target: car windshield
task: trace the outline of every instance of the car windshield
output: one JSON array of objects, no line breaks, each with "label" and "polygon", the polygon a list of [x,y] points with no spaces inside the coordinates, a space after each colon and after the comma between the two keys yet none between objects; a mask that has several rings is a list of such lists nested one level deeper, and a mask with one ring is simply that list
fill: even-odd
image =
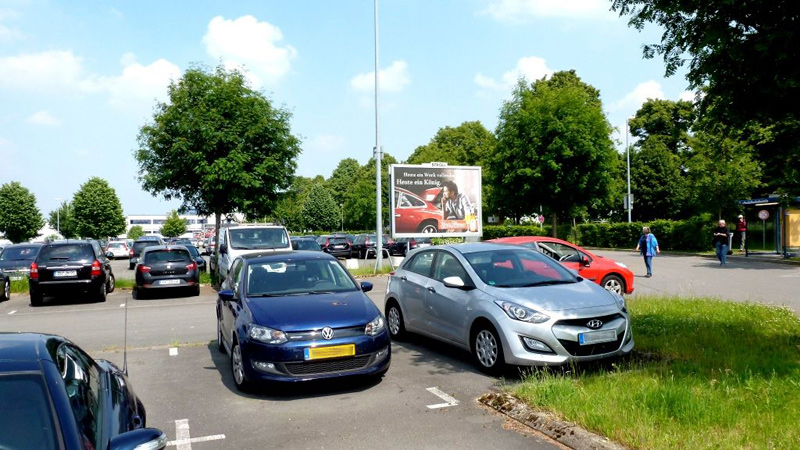
[{"label": "car windshield", "polygon": [[76,244],[74,245],[58,245],[44,246],[41,251],[38,259],[41,261],[79,261],[84,262],[96,259],[95,258],[90,244]]},{"label": "car windshield", "polygon": [[309,250],[316,251],[320,250],[320,246],[314,240],[308,239],[297,240],[293,241],[293,247],[297,250]]},{"label": "car windshield", "polygon": [[348,291],[357,289],[352,279],[338,262],[325,259],[299,261],[291,260],[276,262],[251,263],[248,267],[247,274],[247,297],[263,297],[325,293]]},{"label": "car windshield", "polygon": [[230,230],[230,241],[229,246],[234,249],[245,250],[264,249],[287,248],[291,246],[287,235],[283,228],[257,228],[243,228]]},{"label": "car windshield", "polygon": [[33,261],[36,256],[38,251],[38,247],[9,247],[2,251],[2,254],[0,254],[0,261]]},{"label": "car windshield", "polygon": [[153,250],[145,252],[144,262],[148,264],[164,262],[188,262],[192,261],[191,255],[189,254],[188,250],[180,249],[172,249],[166,250]]},{"label": "car windshield", "polygon": [[126,244],[120,242],[118,243],[114,242],[116,243],[109,243],[108,245],[108,249],[126,249]]},{"label": "car windshield", "polygon": [[491,286],[500,287],[525,287],[572,283],[577,282],[577,278],[569,271],[551,259],[537,252],[522,248],[520,249],[501,249],[471,253],[464,255],[468,262],[483,282]]},{"label": "car windshield", "polygon": [[59,448],[57,434],[57,426],[54,422],[54,416],[43,378],[40,374],[20,374],[0,375],[0,411],[4,411],[3,418],[0,422],[0,448],[9,449],[37,449],[46,450]]}]

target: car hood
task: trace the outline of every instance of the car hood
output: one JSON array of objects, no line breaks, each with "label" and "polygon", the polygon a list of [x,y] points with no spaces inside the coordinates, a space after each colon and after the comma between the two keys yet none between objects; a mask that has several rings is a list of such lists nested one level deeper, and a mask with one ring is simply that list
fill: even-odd
[{"label": "car hood", "polygon": [[33,261],[31,260],[20,260],[18,261],[0,261],[0,270],[6,271],[21,270],[29,270],[30,266]]},{"label": "car hood", "polygon": [[287,332],[312,330],[328,326],[332,328],[340,328],[364,325],[376,317],[380,312],[368,297],[361,291],[349,291],[340,293],[301,295],[278,297],[248,298],[248,305],[252,314],[253,321],[258,324]]},{"label": "car hood", "polygon": [[576,310],[612,306],[616,306],[616,301],[609,292],[591,281],[585,280],[576,283],[547,286],[541,286],[518,288],[500,288],[487,285],[484,291],[499,300],[509,301],[541,311],[553,311]]}]

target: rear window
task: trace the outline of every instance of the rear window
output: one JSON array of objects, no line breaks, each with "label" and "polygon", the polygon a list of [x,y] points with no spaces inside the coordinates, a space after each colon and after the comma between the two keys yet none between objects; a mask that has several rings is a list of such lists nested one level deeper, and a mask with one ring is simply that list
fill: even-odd
[{"label": "rear window", "polygon": [[347,244],[348,242],[346,238],[342,237],[341,238],[337,237],[338,238],[331,238],[330,240],[330,244],[332,245],[343,244]]},{"label": "rear window", "polygon": [[42,376],[37,374],[0,375],[0,411],[4,411],[3,418],[0,422],[0,448],[17,449],[37,449],[46,450],[58,448],[57,433],[49,400]]},{"label": "rear window", "polygon": [[124,243],[109,243],[108,246],[109,249],[116,248],[123,248],[123,249],[127,248],[126,244]]},{"label": "rear window", "polygon": [[87,261],[94,260],[95,258],[91,245],[87,243],[87,244],[64,245],[44,246],[41,251],[39,257],[39,261]]},{"label": "rear window", "polygon": [[145,263],[168,262],[188,262],[192,260],[191,256],[187,250],[179,249],[172,249],[170,250],[163,250],[149,251],[145,253]]},{"label": "rear window", "polygon": [[265,228],[249,227],[229,230],[230,241],[229,246],[234,249],[243,250],[289,248],[290,244],[288,236],[284,228]]},{"label": "rear window", "polygon": [[140,254],[144,248],[152,246],[156,246],[159,245],[156,241],[145,241],[143,242],[138,242],[134,243],[133,250],[135,254]]},{"label": "rear window", "polygon": [[11,247],[5,249],[0,256],[0,261],[30,261],[34,260],[36,256],[38,251],[38,247]]},{"label": "rear window", "polygon": [[298,250],[320,250],[319,245],[313,240],[308,239],[306,240],[299,240],[293,241],[293,247]]}]

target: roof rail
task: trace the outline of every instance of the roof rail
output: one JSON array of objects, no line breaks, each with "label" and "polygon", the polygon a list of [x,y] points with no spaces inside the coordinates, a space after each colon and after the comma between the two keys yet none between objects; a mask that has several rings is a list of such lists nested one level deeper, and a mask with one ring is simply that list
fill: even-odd
[{"label": "roof rail", "polygon": [[255,222],[257,223],[239,223],[225,224],[221,224],[221,228],[230,227],[248,227],[269,226],[280,226],[282,225],[276,223],[266,222],[259,223]]}]

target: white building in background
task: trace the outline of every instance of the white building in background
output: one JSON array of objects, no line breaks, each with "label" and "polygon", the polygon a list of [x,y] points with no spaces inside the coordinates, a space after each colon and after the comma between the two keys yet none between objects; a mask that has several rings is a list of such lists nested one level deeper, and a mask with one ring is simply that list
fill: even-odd
[{"label": "white building in background", "polygon": [[[126,217],[126,227],[125,236],[131,227],[137,225],[142,227],[146,235],[161,235],[160,231],[167,219],[167,215],[162,214],[160,215],[130,215]],[[194,233],[207,231],[213,229],[215,225],[215,220],[214,216],[204,216],[193,214],[179,214],[179,217],[184,220],[187,226],[187,230],[183,237],[191,237]],[[243,218],[238,213],[230,216],[236,221],[241,222]],[[222,217],[221,223],[225,224],[231,222],[226,220],[226,217]]]}]

